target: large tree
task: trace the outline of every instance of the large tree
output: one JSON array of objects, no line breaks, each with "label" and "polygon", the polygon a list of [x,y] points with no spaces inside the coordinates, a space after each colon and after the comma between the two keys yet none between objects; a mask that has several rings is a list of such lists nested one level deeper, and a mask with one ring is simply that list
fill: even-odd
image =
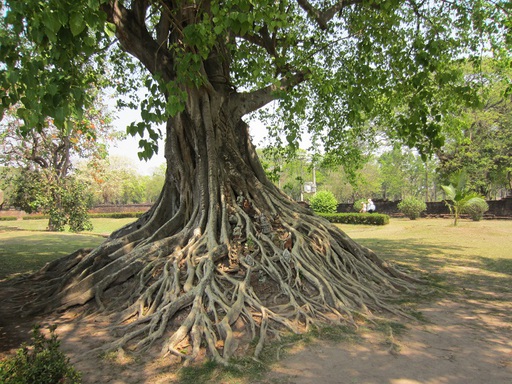
[{"label": "large tree", "polygon": [[[458,69],[451,61],[475,58],[471,52],[494,49],[504,44],[510,26],[508,1],[471,1],[271,0],[178,0],[6,1],[9,5],[3,10],[7,27],[2,30],[1,96],[3,105],[22,100],[27,130],[39,127],[42,115],[52,116],[64,130],[69,115],[78,114],[89,100],[83,90],[105,69],[121,90],[128,90],[135,80],[123,75],[140,75],[149,91],[140,104],[143,121],[128,128],[142,135],[143,157],[151,154],[160,132],[149,123],[165,122],[166,183],[156,205],[138,221],[115,232],[102,245],[90,252],[74,254],[47,267],[35,309],[64,309],[94,301],[98,311],[114,312],[120,336],[107,346],[114,349],[133,342],[140,350],[160,342],[163,350],[191,360],[205,347],[214,360],[226,362],[235,352],[244,335],[257,340],[253,352],[257,356],[268,337],[283,330],[302,331],[305,327],[329,321],[349,321],[372,310],[394,310],[385,298],[411,287],[408,277],[347,237],[343,232],[290,200],[267,179],[251,142],[244,116],[274,102],[272,115],[286,122],[270,126],[273,132],[285,131],[287,141],[294,144],[305,128],[324,141],[325,150],[335,152],[347,162],[358,160],[358,145],[374,138],[372,118],[389,122],[389,132],[425,152],[441,142],[441,121],[465,100],[472,100],[471,90],[460,86]],[[112,42],[139,62],[144,70],[139,71],[126,56],[115,51]]]}]

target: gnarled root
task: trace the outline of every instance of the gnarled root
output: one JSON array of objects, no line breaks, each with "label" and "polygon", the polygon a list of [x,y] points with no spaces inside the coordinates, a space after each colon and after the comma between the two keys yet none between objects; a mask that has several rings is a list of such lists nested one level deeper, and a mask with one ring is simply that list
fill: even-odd
[{"label": "gnarled root", "polygon": [[[81,251],[60,262],[50,264],[36,276],[41,283],[40,297],[50,297],[39,302],[35,309],[64,309],[95,300],[97,310],[112,314],[113,330],[118,337],[103,348],[114,350],[127,347],[143,350],[150,348],[157,342],[161,344],[163,354],[173,354],[192,362],[205,349],[218,362],[225,363],[236,354],[241,342],[257,340],[252,354],[257,358],[269,336],[279,335],[283,331],[302,332],[312,325],[320,325],[327,322],[354,322],[354,315],[370,316],[370,312],[384,310],[399,314],[398,309],[387,303],[386,299],[402,292],[414,289],[415,280],[381,260],[371,251],[357,244],[335,227],[305,210],[270,194],[266,198],[264,211],[258,210],[248,198],[222,206],[218,214],[206,214],[198,209],[191,214],[180,230],[173,233],[156,229],[149,242],[144,228],[110,239],[100,247],[87,253]],[[179,212],[171,220],[160,227],[178,227],[176,216],[182,220],[186,216]]]}]

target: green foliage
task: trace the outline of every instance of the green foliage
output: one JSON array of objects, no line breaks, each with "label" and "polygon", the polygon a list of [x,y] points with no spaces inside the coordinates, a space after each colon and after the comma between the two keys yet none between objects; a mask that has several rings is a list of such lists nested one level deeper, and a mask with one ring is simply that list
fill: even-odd
[{"label": "green foliage", "polygon": [[58,210],[52,207],[55,210],[60,222],[64,225],[69,225],[70,231],[74,232],[91,231],[93,227],[89,217],[88,211],[92,204],[91,196],[87,194],[87,190],[85,185],[75,180],[72,180],[71,184],[62,190],[61,195],[61,205]]},{"label": "green foliage", "polygon": [[14,1],[2,1],[2,25],[0,37],[2,48],[0,60],[3,64],[1,73],[2,83],[0,94],[2,97],[1,116],[4,108],[22,101],[23,105],[19,112],[19,116],[24,122],[25,132],[34,129],[41,130],[47,118],[51,118],[59,129],[66,130],[72,118],[82,116],[84,110],[92,104],[92,99],[87,90],[101,86],[101,72],[94,67],[101,67],[98,55],[93,54],[99,51],[98,43],[103,32],[106,15],[99,9],[99,2],[55,2],[49,3],[33,1],[20,2]]},{"label": "green foliage", "polygon": [[50,337],[46,338],[41,332],[40,327],[36,326],[33,330],[33,345],[29,346],[23,346],[17,351],[16,355],[0,362],[0,382],[7,384],[24,384],[28,383],[47,384],[54,384],[58,383],[67,384],[81,383],[81,375],[71,364],[69,360],[60,349],[60,343],[57,338],[54,327],[50,328]]},{"label": "green foliage", "polygon": [[360,199],[354,202],[353,207],[354,210],[358,212],[360,212],[363,207],[363,203],[364,204],[366,205],[367,201],[367,199],[363,199],[365,198],[361,199]]},{"label": "green foliage", "polygon": [[380,173],[382,181],[382,187],[383,197],[390,200],[399,200],[407,196],[417,196],[423,191],[426,183],[426,179],[435,179],[434,166],[430,171],[427,167],[428,163],[410,149],[397,146],[391,150],[383,153],[378,159],[380,167]]},{"label": "green foliage", "polygon": [[2,216],[4,217],[0,217],[0,221],[16,221],[17,219],[16,217],[10,216]]},{"label": "green foliage", "polygon": [[482,199],[470,199],[467,204],[463,207],[462,212],[468,214],[473,221],[480,221],[483,217],[484,213],[489,209],[488,203]]},{"label": "green foliage", "polygon": [[384,225],[389,224],[389,216],[384,214],[379,214],[375,213],[371,214],[367,213],[363,214],[355,213],[346,213],[326,214],[320,213],[318,215],[324,218],[333,223],[346,224],[378,225]]},{"label": "green foliage", "polygon": [[466,186],[467,175],[463,172],[461,172],[454,175],[452,178],[455,183],[455,187],[453,184],[441,186],[446,196],[445,202],[449,208],[454,217],[454,226],[456,226],[461,213],[463,213],[466,208],[473,204],[477,204],[483,208],[485,201],[478,193],[470,191]]},{"label": "green foliage", "polygon": [[[155,127],[185,110],[187,97],[185,90],[213,84],[207,75],[215,59],[225,67],[221,75],[229,79],[230,92],[273,91],[271,99],[279,101],[267,125],[276,137],[281,137],[295,149],[306,127],[313,136],[324,141],[326,152],[340,158],[350,168],[358,167],[368,150],[375,146],[381,135],[374,135],[378,125],[385,135],[426,153],[444,142],[443,132],[463,105],[477,102],[476,90],[466,83],[462,71],[452,63],[463,58],[479,67],[478,55],[500,54],[507,63],[510,46],[508,0],[496,0],[440,2],[388,2],[377,8],[373,1],[343,2],[287,2],[244,0],[202,2],[183,1],[171,3],[142,1],[122,2],[127,12],[116,13],[112,2],[102,1],[59,2],[4,0],[0,29],[0,84],[1,109],[23,102],[20,116],[25,123],[25,131],[41,128],[46,117],[51,117],[59,129],[66,130],[73,117],[80,116],[91,102],[87,89],[106,87],[107,80],[119,93],[136,92],[141,85],[148,91],[140,104],[142,122],[130,125],[129,133],[141,136],[141,158],[147,158],[157,150],[156,141],[161,135]],[[141,21],[148,33],[141,36],[122,29]],[[116,48],[117,43],[143,62],[140,67]],[[259,101],[254,109],[266,104]],[[107,77],[101,74],[108,67]],[[148,72],[141,72],[142,64]],[[134,100],[125,104],[136,105]]]},{"label": "green foliage", "polygon": [[70,231],[78,232],[92,229],[92,225],[88,216],[88,211],[92,202],[89,196],[85,185],[72,177],[68,177],[57,179],[48,178],[44,176],[46,172],[27,172],[21,173],[11,180],[13,188],[13,195],[11,201],[12,205],[21,209],[28,213],[36,212],[40,212],[49,219],[48,227],[52,231],[63,231],[66,225],[69,225]]},{"label": "green foliage", "polygon": [[318,213],[332,213],[336,212],[338,203],[333,193],[329,191],[320,191],[315,194],[311,198],[309,202],[312,210]]},{"label": "green foliage", "polygon": [[487,58],[482,64],[478,71],[468,66],[462,66],[466,76],[472,87],[478,90],[482,103],[478,107],[465,109],[461,115],[466,123],[463,131],[449,132],[449,138],[439,157],[441,161],[439,171],[442,177],[447,178],[453,173],[462,170],[468,175],[467,186],[471,189],[488,198],[492,198],[504,190],[510,190],[512,186],[512,157],[509,152],[512,145],[512,99],[506,95],[506,88],[510,86],[512,75],[511,66],[505,67],[495,58]]},{"label": "green foliage", "polygon": [[414,197],[407,197],[398,203],[397,208],[407,217],[412,220],[414,220],[420,217],[421,212],[425,211],[427,207],[425,202]]},{"label": "green foliage", "polygon": [[281,148],[269,147],[258,151],[262,165],[268,178],[292,198],[296,200],[300,200],[304,182],[310,180],[312,169],[311,159],[305,151],[299,148],[295,151],[291,151]]}]

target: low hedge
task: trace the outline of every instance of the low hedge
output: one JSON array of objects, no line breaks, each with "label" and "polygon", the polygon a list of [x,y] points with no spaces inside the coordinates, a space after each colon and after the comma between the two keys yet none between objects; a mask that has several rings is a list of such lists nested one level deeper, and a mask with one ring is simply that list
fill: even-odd
[{"label": "low hedge", "polygon": [[[93,213],[89,214],[89,218],[111,218],[115,219],[126,218],[137,218],[141,216],[144,212],[113,212],[109,213]],[[41,214],[33,214],[31,215],[27,215],[23,216],[23,220],[35,220],[44,219],[48,220],[50,216]],[[16,221],[16,218],[12,219]]]},{"label": "low hedge", "polygon": [[111,212],[109,213],[93,213],[89,214],[90,219],[91,218],[112,218],[116,219],[121,218],[138,218],[145,212]]},{"label": "low hedge", "polygon": [[48,215],[40,214],[30,214],[32,215],[27,215],[23,216],[22,220],[44,220],[42,219],[48,220],[49,218],[49,216]]},{"label": "low hedge", "polygon": [[17,219],[16,217],[12,216],[6,216],[4,217],[0,217],[0,221],[16,221]]},{"label": "low hedge", "polygon": [[372,213],[342,213],[326,214],[318,213],[316,214],[324,218],[333,223],[346,224],[378,225],[384,225],[389,224],[389,216],[384,214]]}]

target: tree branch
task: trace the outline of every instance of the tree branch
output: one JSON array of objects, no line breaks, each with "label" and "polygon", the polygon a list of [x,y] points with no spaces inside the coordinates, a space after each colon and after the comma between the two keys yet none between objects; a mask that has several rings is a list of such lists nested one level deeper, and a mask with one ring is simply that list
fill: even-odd
[{"label": "tree branch", "polygon": [[167,40],[169,36],[170,31],[171,23],[170,19],[166,12],[162,11],[159,22],[158,23],[156,31],[157,35],[157,41],[158,45],[162,47]]},{"label": "tree branch", "polygon": [[318,23],[319,27],[323,30],[325,30],[328,28],[327,23],[340,11],[345,7],[356,4],[362,3],[362,0],[341,0],[336,3],[330,7],[324,10],[320,10],[315,8],[308,0],[297,0],[297,2],[302,9],[306,11],[309,16]]},{"label": "tree branch", "polygon": [[234,108],[233,113],[241,117],[251,112],[255,111],[264,106],[272,101],[277,99],[276,92],[280,90],[283,91],[290,89],[304,81],[308,73],[302,72],[294,74],[290,77],[284,77],[278,85],[274,84],[268,86],[254,91],[253,92],[239,93],[233,95],[233,106]]},{"label": "tree branch", "polygon": [[147,6],[146,0],[133,0],[131,10],[124,7],[118,0],[114,0],[101,6],[107,16],[107,20],[116,25],[116,35],[120,43],[124,50],[140,60],[143,65],[152,73],[159,73],[167,80],[171,80],[173,76],[171,63],[172,61],[166,49],[161,49],[160,45],[153,38],[146,28],[145,21],[145,17]]},{"label": "tree branch", "polygon": [[146,13],[149,6],[149,4],[148,0],[132,0],[131,5],[131,9],[133,10],[134,16],[138,23],[141,24],[145,24]]}]

